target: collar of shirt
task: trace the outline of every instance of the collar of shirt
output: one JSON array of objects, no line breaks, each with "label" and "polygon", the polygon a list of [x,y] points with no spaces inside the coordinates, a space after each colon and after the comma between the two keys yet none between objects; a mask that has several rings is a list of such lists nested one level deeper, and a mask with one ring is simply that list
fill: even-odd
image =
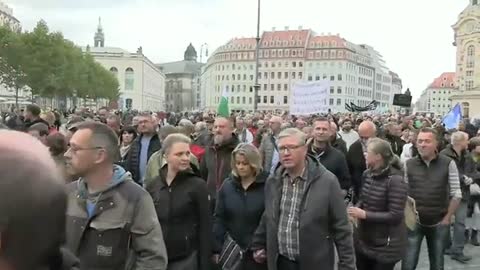
[{"label": "collar of shirt", "polygon": [[282,173],[283,178],[287,178],[288,179],[293,183],[294,183],[298,180],[300,180],[307,181],[308,177],[308,161],[305,161],[305,166],[302,172],[301,176],[298,176],[292,179],[292,178],[289,174],[287,170],[284,170],[283,175]]}]

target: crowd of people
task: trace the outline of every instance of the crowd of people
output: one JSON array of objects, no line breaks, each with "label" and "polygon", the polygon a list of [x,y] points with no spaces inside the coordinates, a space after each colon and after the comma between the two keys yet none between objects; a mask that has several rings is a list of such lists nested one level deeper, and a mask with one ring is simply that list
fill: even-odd
[{"label": "crowd of people", "polygon": [[473,258],[464,252],[465,244],[479,246],[478,235],[480,228],[480,137],[475,126],[466,119],[453,130],[445,129],[440,118],[418,115],[382,114],[344,114],[312,115],[305,117],[267,113],[233,113],[227,117],[204,112],[188,113],[114,112],[105,107],[95,111],[76,109],[68,113],[44,112],[34,103],[24,110],[3,115],[0,136],[0,270],[63,269],[139,269],[180,270],[241,269],[302,270],[323,269],[393,270],[398,263],[402,270],[416,270],[424,237],[426,240],[431,270],[444,270],[444,255],[466,264]]}]

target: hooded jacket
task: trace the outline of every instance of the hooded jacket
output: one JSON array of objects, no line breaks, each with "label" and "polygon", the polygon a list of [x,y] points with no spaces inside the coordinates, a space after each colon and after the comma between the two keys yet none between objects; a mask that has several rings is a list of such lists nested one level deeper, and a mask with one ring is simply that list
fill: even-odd
[{"label": "hooded jacket", "polygon": [[[307,156],[308,164],[306,170],[308,170],[305,191],[301,204],[299,222],[299,242],[300,246],[299,269],[306,270],[319,269],[320,265],[322,270],[355,270],[355,260],[352,233],[340,187],[334,175],[330,172],[312,156]],[[265,210],[260,223],[255,233],[251,250],[266,249],[268,269],[277,270],[278,246],[278,236],[280,205],[282,196],[283,174],[285,168],[278,166],[274,174],[269,177],[265,185]],[[334,267],[335,261],[334,248],[338,251],[338,268]]]},{"label": "hooded jacket", "polygon": [[115,165],[113,178],[108,186],[103,190],[93,193],[89,193],[86,183],[83,178],[67,185],[68,197],[67,222],[67,246],[80,260],[80,270],[91,270],[100,269],[104,270],[133,269],[139,270],[148,269],[165,270],[167,265],[167,255],[160,225],[158,221],[152,199],[145,190],[133,182],[129,173],[119,166]]},{"label": "hooded jacket", "polygon": [[[154,202],[156,211],[159,221],[162,226],[167,252],[169,255],[169,263],[178,261],[188,258],[193,252],[197,252],[199,267],[200,270],[210,270],[210,266],[212,231],[211,219],[212,219],[209,207],[209,196],[205,181],[198,176],[193,170],[182,171],[178,173],[170,185],[166,183],[167,166],[163,166],[160,170],[159,176],[147,184],[146,188],[152,197]],[[194,265],[187,269],[195,269]]]}]

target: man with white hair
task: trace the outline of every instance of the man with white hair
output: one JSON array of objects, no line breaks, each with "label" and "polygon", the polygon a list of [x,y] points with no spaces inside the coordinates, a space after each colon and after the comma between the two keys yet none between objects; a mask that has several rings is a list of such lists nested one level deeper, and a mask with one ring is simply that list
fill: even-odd
[{"label": "man with white hair", "polygon": [[458,169],[460,180],[460,185],[462,193],[462,199],[458,208],[455,213],[455,219],[453,235],[450,248],[445,252],[451,255],[452,259],[456,260],[462,263],[466,263],[473,258],[470,256],[466,256],[463,252],[466,240],[465,232],[466,230],[465,223],[468,207],[468,203],[470,196],[469,186],[474,183],[474,179],[479,182],[480,176],[475,169],[475,164],[473,159],[467,150],[469,141],[468,140],[468,134],[461,131],[453,133],[451,137],[451,144],[444,149],[440,153],[454,160]]},{"label": "man with white hair", "polygon": [[245,122],[242,118],[238,117],[235,124],[236,125],[235,134],[237,134],[239,141],[243,143],[250,143],[250,145],[253,141],[253,135],[246,127]]}]

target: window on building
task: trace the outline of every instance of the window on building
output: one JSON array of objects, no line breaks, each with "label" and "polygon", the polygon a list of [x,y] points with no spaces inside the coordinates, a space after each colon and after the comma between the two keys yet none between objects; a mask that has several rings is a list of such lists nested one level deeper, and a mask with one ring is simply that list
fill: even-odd
[{"label": "window on building", "polygon": [[268,88],[267,84],[264,84],[263,90],[266,91],[267,91],[267,86]]},{"label": "window on building", "polygon": [[258,74],[258,79],[261,79],[263,77],[261,75],[263,74],[260,72]]},{"label": "window on building", "polygon": [[231,88],[232,90],[233,93],[235,90],[235,86],[233,84]]},{"label": "window on building", "polygon": [[316,75],[315,80],[318,81],[320,80],[320,76],[318,75]]},{"label": "window on building", "polygon": [[467,68],[474,68],[475,64],[475,46],[473,45],[469,45],[467,49],[467,55],[466,64]]},{"label": "window on building", "polygon": [[287,79],[288,79],[288,75],[289,73],[288,72],[284,72],[284,78]]},{"label": "window on building", "polygon": [[303,72],[299,72],[298,74],[298,78],[301,79],[302,79],[303,75]]},{"label": "window on building", "polygon": [[234,102],[234,97],[232,97],[234,96],[230,97],[232,105]]},{"label": "window on building", "polygon": [[295,79],[296,77],[296,73],[294,72],[292,72],[292,79]]},{"label": "window on building", "polygon": [[264,72],[264,79],[267,79],[268,77],[268,73],[266,72]]},{"label": "window on building", "polygon": [[284,91],[287,91],[288,89],[288,84],[284,84]]},{"label": "window on building", "polygon": [[246,74],[243,75],[243,80],[247,80]]},{"label": "window on building", "polygon": [[337,106],[340,105],[341,105],[341,99],[338,98],[337,101]]},{"label": "window on building", "polygon": [[296,68],[294,67],[296,67],[296,62],[292,62],[292,67]]},{"label": "window on building", "polygon": [[269,66],[268,62],[265,62],[265,67],[268,68]]},{"label": "window on building", "polygon": [[278,72],[277,74],[277,78],[280,79],[281,79],[282,73],[283,72]]},{"label": "window on building", "polygon": [[277,91],[281,91],[281,84],[277,84]]},{"label": "window on building", "polygon": [[337,79],[338,81],[342,81],[342,74],[338,74]]},{"label": "window on building", "polygon": [[246,92],[246,85],[243,85],[243,92]]},{"label": "window on building", "polygon": [[274,79],[275,77],[275,72],[271,72],[271,79]]},{"label": "window on building", "polygon": [[330,89],[330,94],[334,94],[334,86],[331,86]]},{"label": "window on building", "polygon": [[125,71],[125,90],[134,90],[134,70],[130,67],[128,67]]},{"label": "window on building", "polygon": [[246,98],[244,95],[242,98],[242,104],[246,104]]},{"label": "window on building", "polygon": [[116,67],[112,67],[111,66],[110,71],[116,78],[118,74],[118,69]]},{"label": "window on building", "polygon": [[299,62],[299,67],[303,67],[303,62]]},{"label": "window on building", "polygon": [[337,89],[337,94],[342,94],[342,87],[339,86]]},{"label": "window on building", "polygon": [[335,99],[331,98],[329,100],[329,105],[334,105],[334,100]]},{"label": "window on building", "polygon": [[274,96],[270,96],[270,104],[274,104]]},{"label": "window on building", "polygon": [[310,81],[314,80],[312,79],[312,75],[308,75],[308,76],[307,80]]},{"label": "window on building", "polygon": [[274,89],[275,85],[273,84],[272,83],[270,88],[272,88],[269,90],[274,91]]},{"label": "window on building", "polygon": [[335,76],[333,75],[331,76],[330,77],[330,81],[334,81],[335,80]]},{"label": "window on building", "polygon": [[[274,68],[275,66],[275,62],[272,62],[271,67]],[[274,56],[273,52],[272,55]]]},{"label": "window on building", "polygon": [[252,104],[253,102],[253,98],[251,97],[249,97],[249,104]]},{"label": "window on building", "polygon": [[283,104],[288,104],[288,96],[284,96],[283,99]]},{"label": "window on building", "polygon": [[266,105],[267,101],[267,96],[263,96],[263,103],[265,103]]},{"label": "window on building", "polygon": [[466,90],[472,90],[474,87],[474,81],[472,80],[467,80],[466,83]]},{"label": "window on building", "polygon": [[240,104],[240,98],[241,97],[237,96],[237,104]]},{"label": "window on building", "polygon": [[253,81],[254,79],[254,75],[250,75],[250,80]]}]

